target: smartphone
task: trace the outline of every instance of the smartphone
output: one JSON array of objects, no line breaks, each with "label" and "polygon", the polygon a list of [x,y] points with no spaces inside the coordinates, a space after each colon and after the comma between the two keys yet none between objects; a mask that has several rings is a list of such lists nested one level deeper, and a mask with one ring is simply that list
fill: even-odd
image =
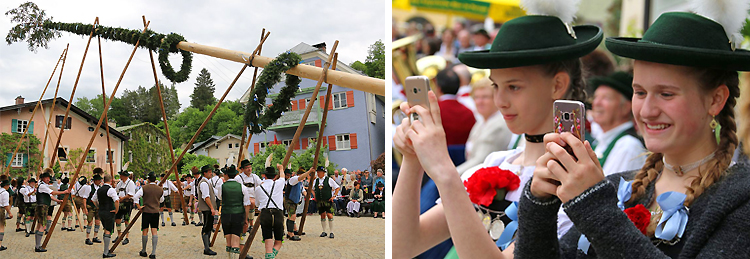
[{"label": "smartphone", "polygon": [[[428,91],[430,90],[430,86],[429,79],[425,76],[410,76],[405,79],[404,88],[409,106],[412,107],[419,105],[429,110],[430,106],[428,99]],[[419,120],[419,115],[413,112],[409,115],[411,121]]]},{"label": "smartphone", "polygon": [[[583,103],[579,101],[563,100],[556,100],[553,105],[553,114],[554,132],[556,133],[569,132],[582,141],[584,140],[585,126],[585,107]],[[568,144],[565,148],[571,156],[573,153]]]}]

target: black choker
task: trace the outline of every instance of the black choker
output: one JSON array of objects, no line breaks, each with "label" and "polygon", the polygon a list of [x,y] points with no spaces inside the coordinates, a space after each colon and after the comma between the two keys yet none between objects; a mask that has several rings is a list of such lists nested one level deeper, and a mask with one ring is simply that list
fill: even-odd
[{"label": "black choker", "polygon": [[545,134],[534,135],[524,134],[525,138],[526,141],[530,143],[542,143],[544,140],[544,136],[548,133],[543,133]]}]

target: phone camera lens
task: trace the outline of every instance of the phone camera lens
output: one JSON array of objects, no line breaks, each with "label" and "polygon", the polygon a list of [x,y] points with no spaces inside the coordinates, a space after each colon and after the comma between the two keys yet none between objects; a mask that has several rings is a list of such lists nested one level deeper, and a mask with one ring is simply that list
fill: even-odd
[{"label": "phone camera lens", "polygon": [[563,116],[565,121],[569,121],[570,119],[570,114],[568,113],[564,113]]},{"label": "phone camera lens", "polygon": [[418,89],[417,88],[413,88],[413,91],[414,93],[418,93]]}]

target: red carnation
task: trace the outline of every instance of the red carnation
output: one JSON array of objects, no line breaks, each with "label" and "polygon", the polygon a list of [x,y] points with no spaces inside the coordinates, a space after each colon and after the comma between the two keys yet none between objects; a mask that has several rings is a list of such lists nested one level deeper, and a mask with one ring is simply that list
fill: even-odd
[{"label": "red carnation", "polygon": [[464,183],[470,198],[473,203],[487,206],[491,204],[497,193],[496,189],[501,189],[505,188],[508,192],[517,189],[520,184],[520,180],[517,175],[510,171],[501,169],[498,167],[486,167],[478,170],[466,181]]},{"label": "red carnation", "polygon": [[645,208],[641,203],[635,206],[624,210],[628,217],[641,232],[645,235],[647,235],[647,229],[650,223],[651,219],[651,214],[649,210]]}]

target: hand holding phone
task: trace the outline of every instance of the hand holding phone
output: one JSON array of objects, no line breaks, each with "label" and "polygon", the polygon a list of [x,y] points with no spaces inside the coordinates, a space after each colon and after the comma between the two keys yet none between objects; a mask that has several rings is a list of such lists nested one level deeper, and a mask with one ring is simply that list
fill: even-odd
[{"label": "hand holding phone", "polygon": [[[405,79],[404,90],[406,94],[407,100],[409,107],[413,107],[419,105],[430,111],[430,105],[428,99],[428,93],[430,89],[429,79],[425,76],[410,76]],[[419,120],[419,115],[413,112],[409,116],[412,123],[415,120]]]},{"label": "hand holding phone", "polygon": [[[553,105],[553,114],[554,132],[556,133],[569,132],[582,141],[584,140],[585,128],[585,107],[583,103],[579,101],[563,100],[556,100]],[[566,145],[565,148],[568,153],[575,156],[569,145]]]}]

